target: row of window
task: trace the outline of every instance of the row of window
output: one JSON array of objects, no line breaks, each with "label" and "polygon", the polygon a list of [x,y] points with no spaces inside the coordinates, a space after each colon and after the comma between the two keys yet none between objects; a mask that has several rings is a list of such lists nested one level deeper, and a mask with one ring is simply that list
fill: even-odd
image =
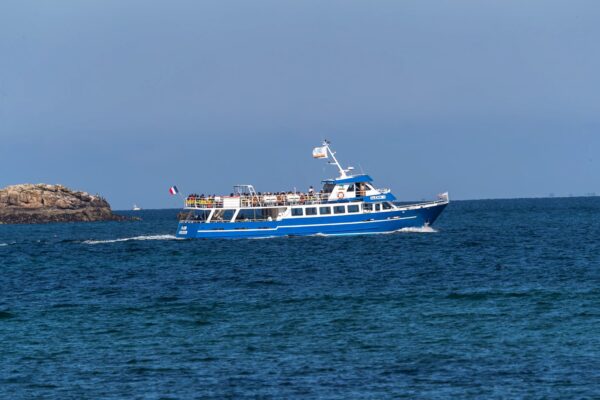
[{"label": "row of window", "polygon": [[367,203],[363,204],[363,209],[366,211],[371,211],[376,210],[374,211],[388,210],[392,208],[392,207],[391,203],[387,202],[383,202],[385,203],[377,203],[373,204],[371,203]]},{"label": "row of window", "polygon": [[[307,216],[326,215],[352,213],[358,213],[361,207],[357,204],[314,207],[292,207],[292,216]],[[277,218],[279,211],[277,207],[271,208],[240,209],[235,220],[236,222],[273,220]],[[236,209],[216,209],[211,219],[214,222],[226,222],[231,221],[235,214]],[[391,203],[385,202],[381,203],[363,203],[362,207],[364,211],[375,211],[388,210],[392,208]],[[204,210],[202,211],[197,211],[195,216],[190,216],[190,219],[203,221],[207,220],[211,212],[210,210]]]},{"label": "row of window", "polygon": [[[315,207],[308,207],[304,208],[300,207],[292,207],[292,216],[310,216],[317,215],[317,209],[318,211],[318,215],[331,215],[333,210],[333,214],[358,213],[360,210],[358,205],[342,205],[330,207],[331,206]],[[387,203],[380,203],[372,204],[366,203],[362,205],[365,211],[374,211],[388,210],[392,208],[391,204],[386,202]]]}]

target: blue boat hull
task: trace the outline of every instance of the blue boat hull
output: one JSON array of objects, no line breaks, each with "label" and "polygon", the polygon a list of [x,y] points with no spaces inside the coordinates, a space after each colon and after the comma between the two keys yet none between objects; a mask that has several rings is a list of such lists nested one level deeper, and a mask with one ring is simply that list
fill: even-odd
[{"label": "blue boat hull", "polygon": [[177,238],[261,238],[285,236],[334,235],[351,235],[385,233],[392,232],[407,228],[418,228],[433,224],[448,203],[442,203],[417,208],[409,207],[405,209],[368,213],[353,214],[340,216],[326,216],[284,219],[280,221],[241,222],[213,222],[209,223],[185,221],[180,222],[177,231]]}]

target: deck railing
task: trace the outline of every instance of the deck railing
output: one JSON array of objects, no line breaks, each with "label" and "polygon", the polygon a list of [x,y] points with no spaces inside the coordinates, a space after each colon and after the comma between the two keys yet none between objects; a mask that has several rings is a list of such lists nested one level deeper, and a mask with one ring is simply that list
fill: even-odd
[{"label": "deck railing", "polygon": [[[331,193],[325,193],[303,194],[296,193],[294,194],[282,194],[276,195],[272,194],[264,195],[221,196],[209,197],[199,197],[189,196],[185,201],[185,208],[203,209],[222,208],[228,209],[258,207],[272,207],[296,205],[316,205],[330,203],[330,197]],[[366,196],[366,192],[356,191],[356,197],[350,199],[346,198],[346,200],[360,200]],[[380,189],[378,192],[382,194],[389,193],[389,189]],[[345,198],[343,195],[337,198],[341,200]]]},{"label": "deck railing", "polygon": [[316,193],[311,195],[299,194],[273,195],[237,196],[221,196],[206,198],[188,197],[185,201],[185,208],[192,208],[205,209],[216,208],[228,208],[251,207],[272,207],[294,205],[299,205],[322,204],[328,202],[330,195],[329,193]]}]

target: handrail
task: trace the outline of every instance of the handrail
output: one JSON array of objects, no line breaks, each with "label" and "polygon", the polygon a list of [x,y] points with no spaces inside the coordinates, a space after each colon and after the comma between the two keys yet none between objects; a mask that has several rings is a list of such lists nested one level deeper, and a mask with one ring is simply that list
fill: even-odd
[{"label": "handrail", "polygon": [[[333,204],[338,203],[335,201],[329,201],[329,194],[325,193],[311,196],[289,195],[281,195],[277,196],[273,195],[251,196],[242,197],[240,196],[222,196],[214,199],[210,198],[201,199],[195,198],[185,200],[185,207],[199,209],[224,208],[224,199],[240,198],[240,202],[230,208],[245,208],[256,207],[260,208],[269,207],[281,207],[299,205],[310,205]],[[408,203],[396,201],[392,202],[398,207],[411,207],[432,204],[447,203],[448,201],[444,199],[429,201],[418,203]],[[363,197],[357,197],[354,199],[345,199],[351,201],[353,200],[360,201]],[[290,199],[287,196],[295,196]],[[270,197],[276,197],[276,199],[270,199]],[[265,201],[265,197],[269,198]]]},{"label": "handrail", "polygon": [[267,207],[297,205],[323,204],[329,200],[330,193],[326,193],[320,194],[319,193],[311,195],[298,194],[249,196],[220,196],[213,198],[187,198],[185,201],[185,207],[190,208],[210,209],[211,208],[223,208],[226,199],[240,199],[239,205],[231,208],[244,207]]},{"label": "handrail", "polygon": [[424,206],[439,204],[449,204],[449,201],[444,199],[437,199],[439,200],[434,200],[417,203],[407,203],[399,201],[396,201],[392,202],[396,207],[401,208],[423,207]]},{"label": "handrail", "polygon": [[[310,205],[333,204],[338,203],[335,201],[329,201],[330,193],[317,193],[312,195],[297,194],[275,195],[237,196],[220,196],[213,198],[189,198],[185,200],[185,208],[204,209],[223,208],[227,199],[240,199],[239,203],[226,208],[236,209],[234,208],[252,208],[277,207],[299,205]],[[396,206],[403,207],[407,207],[420,206],[434,203],[435,204],[448,202],[445,198],[432,201],[417,203],[401,204],[397,201],[393,202]],[[360,196],[353,199],[344,199],[347,201],[361,201],[364,196]]]}]

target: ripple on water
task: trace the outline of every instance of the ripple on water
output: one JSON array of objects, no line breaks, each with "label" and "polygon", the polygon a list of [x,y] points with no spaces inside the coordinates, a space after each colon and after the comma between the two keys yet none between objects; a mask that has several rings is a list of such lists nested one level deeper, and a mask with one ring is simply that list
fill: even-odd
[{"label": "ripple on water", "polygon": [[174,236],[158,233],[175,231],[176,211],[145,212],[143,222],[0,227],[0,372],[0,399],[42,398],[226,398],[528,398],[534,389],[538,397],[597,398],[600,351],[598,341],[600,262],[600,200],[565,200],[461,202],[451,204],[436,226],[437,234],[403,233],[357,237],[319,237],[250,241],[174,240]]}]

